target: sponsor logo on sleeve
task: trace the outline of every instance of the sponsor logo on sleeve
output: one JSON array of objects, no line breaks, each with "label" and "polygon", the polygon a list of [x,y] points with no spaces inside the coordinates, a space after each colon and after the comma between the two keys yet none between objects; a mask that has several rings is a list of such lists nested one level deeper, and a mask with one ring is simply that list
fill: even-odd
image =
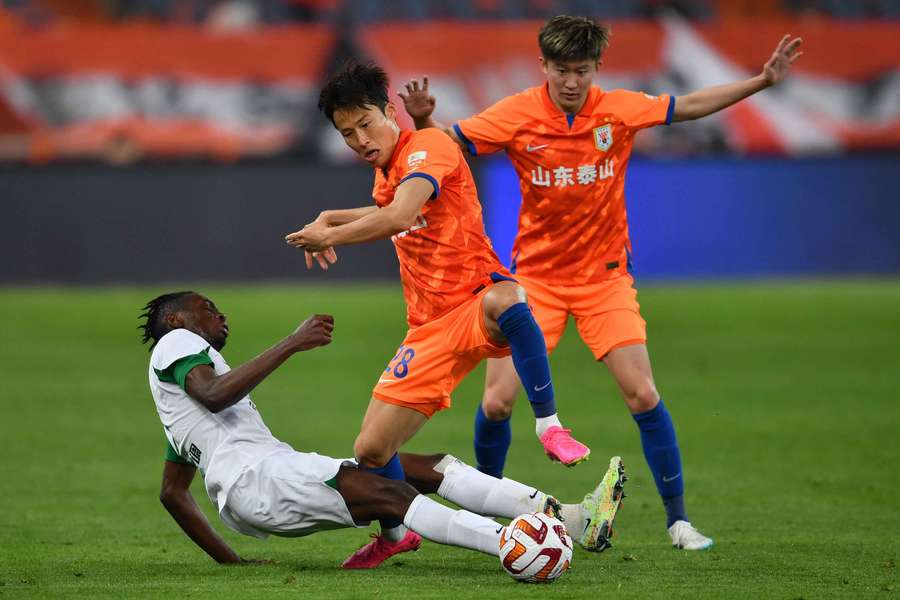
[{"label": "sponsor logo on sleeve", "polygon": [[408,157],[408,167],[412,169],[420,166],[424,164],[427,156],[427,151],[422,150],[410,153]]}]

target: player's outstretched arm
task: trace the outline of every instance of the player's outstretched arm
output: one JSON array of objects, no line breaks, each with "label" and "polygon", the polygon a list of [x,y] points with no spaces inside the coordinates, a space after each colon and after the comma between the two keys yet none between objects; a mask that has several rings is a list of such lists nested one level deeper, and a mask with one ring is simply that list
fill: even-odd
[{"label": "player's outstretched arm", "polygon": [[286,242],[293,247],[302,248],[308,252],[320,252],[332,247],[384,239],[407,230],[412,227],[423,206],[436,190],[431,182],[421,177],[413,177],[403,182],[396,190],[393,201],[388,206],[372,211],[355,221],[334,227],[330,227],[321,222],[314,222],[306,226],[302,230],[289,234],[285,238]]},{"label": "player's outstretched arm", "polygon": [[379,209],[374,205],[370,205],[362,207],[349,209],[327,210],[320,213],[314,222],[319,222],[329,226],[337,226],[349,223],[357,220]]},{"label": "player's outstretched arm", "polygon": [[716,112],[734,104],[764,89],[777,84],[786,77],[792,64],[803,54],[799,49],[802,44],[802,38],[790,39],[790,35],[785,35],[780,42],[759,75],[743,81],[701,89],[676,99],[673,117],[673,121],[683,121],[697,119]]},{"label": "player's outstretched arm", "polygon": [[428,128],[437,128],[443,130],[464,152],[468,154],[468,147],[457,135],[453,128],[448,127],[433,118],[433,112],[436,106],[436,98],[429,93],[429,81],[427,76],[423,76],[422,84],[415,78],[404,85],[406,92],[398,91],[398,95],[403,101],[405,109],[412,119],[417,130]]},{"label": "player's outstretched arm", "polygon": [[196,471],[196,467],[165,460],[160,495],[160,500],[166,509],[181,528],[196,544],[218,563],[239,563],[243,560],[215,531],[198,506],[190,491],[190,486]]},{"label": "player's outstretched arm", "polygon": [[331,315],[313,315],[305,321],[291,334],[275,345],[253,359],[222,375],[217,375],[210,365],[199,365],[190,370],[185,379],[185,392],[215,414],[237,403],[293,354],[330,344],[335,321]]},{"label": "player's outstretched arm", "polygon": [[[378,209],[375,205],[368,206],[350,209],[328,210],[321,212],[314,222],[318,222],[330,227],[337,226],[352,222]],[[337,260],[337,255],[333,248],[327,248],[319,252],[305,251],[305,261],[307,269],[311,269],[314,262],[318,264],[323,271],[327,271],[330,264],[334,264]]]}]

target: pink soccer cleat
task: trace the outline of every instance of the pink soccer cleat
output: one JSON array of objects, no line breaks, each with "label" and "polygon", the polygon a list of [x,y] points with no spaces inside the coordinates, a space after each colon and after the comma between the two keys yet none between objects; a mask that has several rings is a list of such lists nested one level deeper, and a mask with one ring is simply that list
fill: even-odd
[{"label": "pink soccer cleat", "polygon": [[409,529],[402,540],[392,543],[382,536],[377,534],[371,534],[373,540],[355,552],[342,563],[342,569],[371,569],[376,568],[393,555],[405,552],[418,550],[422,541],[422,537]]},{"label": "pink soccer cleat", "polygon": [[558,426],[550,426],[539,438],[545,452],[550,459],[561,463],[567,466],[574,466],[588,459],[590,452],[588,447],[574,439],[570,434],[571,430],[562,428]]}]

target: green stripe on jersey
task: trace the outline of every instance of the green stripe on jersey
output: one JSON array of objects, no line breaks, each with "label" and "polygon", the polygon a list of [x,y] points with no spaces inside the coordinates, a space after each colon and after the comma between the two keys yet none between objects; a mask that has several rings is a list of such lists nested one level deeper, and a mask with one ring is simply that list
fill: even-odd
[{"label": "green stripe on jersey", "polygon": [[181,389],[185,390],[185,382],[187,374],[196,366],[205,365],[213,365],[213,360],[208,356],[209,346],[206,349],[199,353],[182,357],[163,370],[153,368],[157,376],[162,382],[177,384]]},{"label": "green stripe on jersey", "polygon": [[189,465],[194,466],[188,461],[187,461],[181,457],[167,440],[166,445],[165,460],[168,461],[180,464]]}]

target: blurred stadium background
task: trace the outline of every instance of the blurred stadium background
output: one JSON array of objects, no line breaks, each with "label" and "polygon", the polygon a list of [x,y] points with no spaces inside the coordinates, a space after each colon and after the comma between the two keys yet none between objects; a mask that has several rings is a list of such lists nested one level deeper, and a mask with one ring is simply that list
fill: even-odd
[{"label": "blurred stadium background", "polygon": [[[900,383],[900,0],[522,0],[0,0],[0,379],[4,384],[0,496],[7,502],[0,526],[0,594],[111,596],[180,596],[186,590],[209,596],[266,597],[303,588],[329,597],[393,597],[398,585],[417,598],[504,593],[506,581],[469,553],[430,549],[411,560],[420,569],[394,569],[362,578],[339,577],[333,566],[361,541],[358,531],[312,537],[299,548],[293,540],[263,544],[225,534],[243,552],[280,559],[282,566],[235,572],[213,570],[154,503],[163,441],[145,386],[146,356],[133,329],[139,305],[172,286],[197,288],[218,300],[237,330],[227,352],[233,365],[257,353],[309,312],[334,311],[342,340],[275,374],[260,391],[272,431],[300,447],[345,456],[377,373],[404,331],[397,267],[389,242],[342,249],[340,263],[326,273],[308,271],[282,238],[326,208],[361,205],[370,198],[372,172],[355,161],[314,105],[325,75],[348,58],[374,59],[387,68],[397,89],[408,78],[429,74],[444,123],[468,115],[509,93],[541,81],[535,35],[543,20],[558,13],[587,14],[612,25],[613,38],[597,80],[601,86],[677,94],[756,73],[784,32],[804,37],[804,55],[785,84],[708,119],[641,132],[628,177],[628,205],[640,297],[648,320],[657,377],[680,426],[692,507],[718,543],[713,559],[666,552],[656,497],[632,426],[608,377],[569,333],[553,360],[565,406],[600,454],[620,451],[633,468],[632,499],[621,520],[622,541],[615,553],[571,574],[568,595],[595,595],[598,578],[624,596],[815,597],[896,591],[900,508],[897,388]],[[503,156],[473,160],[489,232],[502,259],[508,261],[518,204],[516,177]],[[510,475],[544,482],[570,499],[592,484],[591,470],[564,471],[545,462],[535,449],[527,411],[517,411]],[[481,370],[462,384],[455,409],[431,422],[412,450],[446,449],[469,457],[471,411],[481,392]]]},{"label": "blurred stadium background", "polygon": [[[805,37],[805,55],[786,84],[703,121],[653,129],[639,135],[629,178],[630,215],[639,277],[737,277],[761,275],[896,273],[900,270],[900,206],[896,174],[900,135],[900,1],[740,0],[579,2],[480,0],[415,1],[345,0],[2,0],[0,11],[0,154],[4,211],[0,248],[9,259],[0,268],[0,283],[190,280],[305,279],[294,254],[280,244],[282,234],[327,206],[346,206],[368,198],[370,174],[352,163],[353,157],[314,106],[324,74],[348,58],[373,58],[389,70],[395,87],[412,77],[429,74],[438,100],[437,117],[448,123],[540,80],[535,39],[542,18],[565,11],[591,14],[612,25],[613,37],[598,78],[600,85],[676,94],[757,72],[784,31]],[[489,231],[504,261],[515,229],[516,185],[504,157],[475,161]],[[391,278],[396,271],[391,253],[349,250],[347,261],[328,278]],[[215,247],[220,262],[183,250]],[[178,273],[161,266],[174,256],[183,257]],[[188,233],[189,222],[203,214],[206,226]],[[152,243],[164,256],[145,252]]]}]

